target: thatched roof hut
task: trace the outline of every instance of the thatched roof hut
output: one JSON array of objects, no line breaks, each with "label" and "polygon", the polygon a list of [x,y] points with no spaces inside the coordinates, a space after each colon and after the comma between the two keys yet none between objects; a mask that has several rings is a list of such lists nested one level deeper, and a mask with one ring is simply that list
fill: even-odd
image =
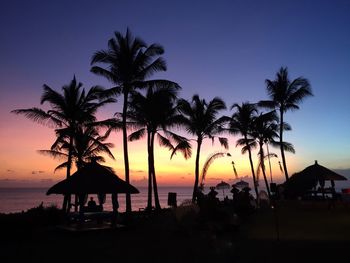
[{"label": "thatched roof hut", "polygon": [[293,174],[288,181],[284,183],[285,193],[287,196],[294,197],[303,195],[307,191],[315,188],[319,184],[323,188],[325,184],[325,181],[331,181],[332,188],[334,188],[334,181],[347,180],[347,178],[319,164],[315,160],[315,164],[307,167],[300,172]]},{"label": "thatched roof hut", "polygon": [[115,174],[111,168],[106,167],[99,164],[95,160],[80,169],[68,178],[58,183],[53,186],[47,191],[47,195],[54,194],[75,194],[79,195],[84,194],[101,194],[124,193],[130,193],[132,194],[139,193],[138,189],[121,179]]}]

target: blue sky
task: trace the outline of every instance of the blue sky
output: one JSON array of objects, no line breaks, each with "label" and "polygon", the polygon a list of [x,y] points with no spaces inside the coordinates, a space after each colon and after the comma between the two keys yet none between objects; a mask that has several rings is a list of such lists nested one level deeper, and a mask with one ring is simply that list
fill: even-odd
[{"label": "blue sky", "polygon": [[[310,80],[315,96],[305,100],[300,110],[285,115],[294,130],[286,134],[286,140],[294,144],[297,155],[289,155],[295,171],[313,163],[317,159],[319,163],[334,169],[350,169],[350,101],[350,1],[257,1],[102,1],[12,1],[2,0],[0,11],[0,30],[2,37],[0,44],[0,116],[2,120],[0,136],[10,132],[22,122],[29,126],[28,120],[8,114],[11,109],[31,107],[38,104],[43,84],[58,88],[69,82],[74,73],[86,88],[99,83],[110,88],[109,83],[89,72],[91,55],[96,51],[105,48],[114,31],[125,32],[127,27],[148,43],[160,43],[165,49],[164,57],[167,61],[169,71],[156,75],[178,82],[182,87],[181,96],[187,99],[196,93],[209,100],[215,96],[223,98],[229,106],[236,102],[250,101],[254,102],[266,98],[264,82],[266,78],[272,79],[280,66],[287,66],[292,78],[302,76]],[[10,154],[5,145],[0,151],[5,152],[1,157],[4,162],[17,155],[13,149]],[[104,114],[108,115],[118,110],[119,105],[105,109]]]}]

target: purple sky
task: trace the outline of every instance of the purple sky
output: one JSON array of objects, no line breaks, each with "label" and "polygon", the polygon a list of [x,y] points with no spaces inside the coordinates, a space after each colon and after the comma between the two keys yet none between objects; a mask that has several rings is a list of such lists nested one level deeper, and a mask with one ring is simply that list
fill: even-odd
[{"label": "purple sky", "polygon": [[[300,1],[163,1],[29,1],[2,0],[0,7],[0,90],[0,138],[4,138],[15,130],[31,123],[8,112],[13,109],[38,106],[43,83],[57,89],[69,82],[75,74],[86,88],[96,84],[111,87],[105,80],[90,73],[90,56],[97,50],[104,49],[115,31],[125,32],[127,27],[148,43],[158,42],[164,46],[168,69],[166,73],[156,75],[178,82],[182,87],[181,96],[188,100],[195,92],[208,99],[218,96],[224,99],[229,106],[236,102],[249,101],[254,102],[266,98],[264,79],[273,78],[280,66],[287,66],[292,77],[304,76],[309,79],[315,96],[306,100],[299,111],[286,114],[287,121],[293,126],[293,131],[286,134],[286,140],[294,144],[297,154],[291,157],[294,170],[302,168],[318,159],[320,163],[334,169],[350,169],[350,103],[350,1],[318,1],[308,0]],[[15,158],[22,149],[13,140],[11,154],[7,145],[0,146],[2,164],[10,162],[5,158]],[[103,114],[109,115],[118,110],[119,104],[105,109]],[[34,129],[40,128],[32,123]]]}]

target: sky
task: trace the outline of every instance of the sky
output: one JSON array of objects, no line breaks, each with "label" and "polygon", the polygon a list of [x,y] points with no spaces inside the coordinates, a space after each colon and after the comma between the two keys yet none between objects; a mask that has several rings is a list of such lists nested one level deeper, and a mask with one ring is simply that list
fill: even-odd
[{"label": "sky", "polygon": [[[229,108],[233,103],[256,102],[267,98],[265,80],[274,78],[280,67],[288,67],[292,79],[302,76],[310,81],[314,96],[306,99],[300,106],[300,110],[286,113],[286,121],[292,125],[293,130],[284,134],[285,140],[293,143],[297,154],[286,154],[290,174],[301,170],[315,161],[350,177],[350,83],[350,2],[338,0],[320,1],[305,0],[287,1],[230,0],[210,1],[168,1],[160,0],[138,1],[53,1],[34,1],[0,0],[0,7],[0,127],[0,186],[19,185],[49,185],[64,178],[64,172],[52,172],[59,162],[37,153],[38,149],[48,149],[55,138],[53,130],[35,123],[22,116],[15,115],[9,112],[17,108],[44,107],[40,102],[43,83],[58,90],[75,76],[88,89],[95,84],[110,88],[112,84],[90,72],[90,61],[93,53],[107,47],[107,42],[116,30],[125,34],[127,28],[148,44],[159,43],[165,48],[164,57],[168,68],[166,72],[156,74],[153,78],[165,78],[179,83],[182,88],[179,96],[189,100],[195,93],[209,101],[216,96],[221,97]],[[170,161],[170,154],[167,150],[156,147],[156,166],[159,185],[192,185],[194,181],[194,157],[186,161],[179,154]],[[230,161],[235,162],[239,178],[250,178],[248,157],[235,147],[236,137],[229,136],[231,156],[216,160],[208,171],[206,185],[214,184],[222,180],[231,181],[235,178]],[[147,175],[147,157],[145,140],[129,143],[131,179],[134,184],[143,184]],[[109,141],[116,144],[112,151],[117,160],[108,160],[107,164],[113,167],[120,178],[124,177],[121,134],[112,134]],[[103,108],[98,114],[99,119],[108,118],[121,109],[122,101],[120,97],[117,103]],[[201,155],[201,165],[211,153],[224,150],[218,144],[207,141]],[[276,157],[272,162],[274,180],[279,181],[283,180]],[[222,114],[231,115],[232,111],[228,110]],[[272,149],[275,153],[279,154],[279,149]]]}]

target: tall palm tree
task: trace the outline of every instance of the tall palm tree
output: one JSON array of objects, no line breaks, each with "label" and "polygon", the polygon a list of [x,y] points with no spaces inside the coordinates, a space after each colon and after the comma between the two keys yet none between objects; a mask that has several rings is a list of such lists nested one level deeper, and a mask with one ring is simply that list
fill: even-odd
[{"label": "tall palm tree", "polygon": [[[124,37],[120,32],[115,32],[114,37],[109,40],[107,49],[98,51],[92,56],[91,64],[94,65],[91,69],[92,72],[106,78],[116,86],[105,92],[106,96],[116,96],[123,95],[122,127],[123,135],[123,148],[125,171],[125,178],[126,182],[130,183],[129,172],[129,163],[127,137],[127,117],[128,99],[129,95],[137,89],[145,88],[150,86],[166,84],[179,88],[176,83],[161,79],[153,80],[148,80],[154,73],[167,70],[165,60],[161,56],[164,52],[163,47],[157,44],[152,44],[148,46],[142,39],[133,37],[128,28]],[[126,211],[131,212],[131,197],[128,193],[126,196]],[[96,66],[96,64],[101,64],[106,67]]]},{"label": "tall palm tree", "polygon": [[259,147],[259,151],[258,153],[259,159],[259,163],[257,171],[257,176],[260,170],[262,171],[266,187],[269,198],[271,198],[271,194],[266,174],[265,165],[264,160],[266,156],[265,155],[263,145],[269,143],[274,145],[276,137],[278,139],[277,124],[278,118],[275,111],[272,111],[267,113],[261,114],[254,119],[252,125],[252,129],[250,133],[252,137],[256,140]]},{"label": "tall palm tree", "polygon": [[[166,147],[174,152],[176,150],[181,150],[185,157],[188,158],[191,156],[191,152],[189,144],[185,138],[170,131],[169,128],[180,125],[181,123],[181,118],[178,114],[175,104],[177,90],[170,86],[165,87],[148,88],[146,95],[139,93],[134,93],[129,104],[128,117],[128,121],[133,124],[134,127],[139,127],[136,131],[129,135],[129,141],[137,140],[147,135],[148,165],[148,195],[147,208],[148,210],[152,209],[152,187],[154,193],[155,207],[158,211],[161,208],[158,195],[158,191],[156,177],[154,153],[154,145],[155,137],[157,137],[160,145]],[[177,143],[177,147],[173,147],[173,143]]]},{"label": "tall palm tree", "polygon": [[[105,90],[102,88],[97,86],[93,87],[86,93],[84,89],[82,89],[82,83],[76,81],[75,75],[73,79],[69,84],[62,87],[62,93],[57,92],[45,84],[44,83],[43,90],[44,90],[41,99],[41,104],[48,103],[51,109],[46,111],[40,108],[20,109],[11,111],[16,114],[20,114],[34,121],[51,127],[55,127],[60,130],[61,136],[67,137],[68,144],[67,167],[66,177],[70,177],[73,152],[73,141],[74,135],[79,127],[82,125],[96,121],[95,112],[102,106],[108,103],[115,102],[115,99],[101,99],[101,93]],[[70,196],[65,196],[62,210],[67,211],[68,205],[70,201]]]},{"label": "tall palm tree", "polygon": [[246,102],[240,105],[238,104],[233,104],[231,108],[236,110],[235,111],[230,119],[228,131],[234,135],[241,134],[243,137],[237,140],[236,146],[242,146],[242,154],[248,153],[251,170],[252,175],[253,179],[254,188],[257,198],[258,196],[258,184],[254,168],[252,157],[251,149],[256,147],[255,139],[251,137],[252,126],[253,122],[257,115],[257,110],[255,104],[250,103]]},{"label": "tall palm tree", "polygon": [[286,144],[283,143],[284,119],[284,113],[290,110],[295,110],[299,109],[298,104],[302,102],[306,97],[313,95],[309,81],[303,77],[299,77],[293,80],[290,80],[288,74],[288,69],[281,67],[279,71],[278,71],[274,80],[266,79],[266,87],[270,100],[260,101],[259,106],[265,107],[271,109],[276,109],[279,113],[279,138],[280,144],[281,154],[285,176],[286,180],[290,179],[289,178],[285,156]]},{"label": "tall palm tree", "polygon": [[[194,139],[197,143],[196,157],[195,164],[195,179],[192,200],[195,203],[198,190],[199,178],[199,168],[200,154],[201,148],[203,141],[207,138],[214,140],[215,136],[220,134],[223,130],[222,127],[227,121],[227,117],[218,117],[219,112],[227,108],[224,101],[217,97],[213,98],[208,104],[204,99],[200,99],[198,95],[194,95],[191,102],[183,99],[180,99],[178,103],[180,113],[183,115],[183,125],[188,133],[197,137]],[[224,149],[228,149],[228,143],[227,139],[222,137],[218,137],[220,144],[226,148]]]}]

